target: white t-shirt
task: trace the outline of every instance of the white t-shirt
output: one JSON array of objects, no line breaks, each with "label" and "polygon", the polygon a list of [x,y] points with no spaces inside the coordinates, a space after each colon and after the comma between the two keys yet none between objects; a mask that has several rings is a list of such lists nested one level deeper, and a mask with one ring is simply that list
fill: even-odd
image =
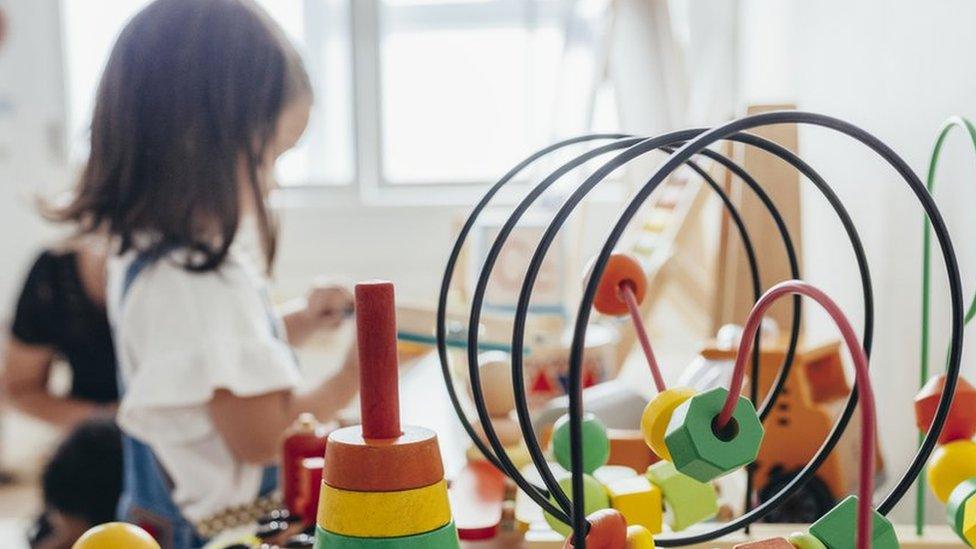
[{"label": "white t-shirt", "polygon": [[123,431],[149,446],[174,484],[173,499],[189,521],[200,521],[232,506],[250,503],[259,495],[263,467],[236,460],[215,428],[207,406],[216,389],[225,389],[243,398],[296,387],[300,378],[292,349],[283,340],[284,329],[280,319],[272,310],[267,296],[266,281],[244,253],[234,250],[217,270],[204,273],[188,272],[180,265],[176,251],[153,262],[142,269],[123,298],[124,278],[137,253],[131,252],[108,260],[108,313],[114,331],[116,351],[124,389],[117,420]]}]

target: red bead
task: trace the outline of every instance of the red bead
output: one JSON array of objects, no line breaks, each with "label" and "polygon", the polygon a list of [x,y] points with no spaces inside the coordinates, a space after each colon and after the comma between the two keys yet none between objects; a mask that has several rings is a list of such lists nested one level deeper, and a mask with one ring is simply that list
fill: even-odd
[{"label": "red bead", "polygon": [[620,293],[622,284],[629,284],[633,290],[638,304],[642,301],[646,293],[647,285],[646,274],[638,261],[630,255],[622,253],[612,253],[609,258],[595,295],[593,305],[598,312],[608,315],[617,316],[628,313],[628,307]]},{"label": "red bead", "polygon": [[[587,520],[590,524],[590,530],[586,537],[586,547],[593,549],[625,549],[627,541],[627,524],[622,514],[614,509],[602,509],[587,516]],[[568,536],[564,545],[564,549],[570,549],[574,547],[573,536]]]},{"label": "red bead", "polygon": [[[971,439],[976,433],[976,389],[964,379],[960,377],[956,386],[955,395],[951,404],[946,422],[938,440],[941,445],[957,440]],[[923,432],[927,431],[932,423],[940,399],[943,393],[946,380],[946,375],[940,375],[930,379],[923,387],[915,398],[915,410],[917,427]]]}]

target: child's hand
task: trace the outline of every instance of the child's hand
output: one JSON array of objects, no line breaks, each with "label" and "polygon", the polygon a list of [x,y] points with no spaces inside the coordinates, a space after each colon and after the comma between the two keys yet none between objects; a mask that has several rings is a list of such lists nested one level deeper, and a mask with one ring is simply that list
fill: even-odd
[{"label": "child's hand", "polygon": [[333,283],[317,284],[308,292],[306,300],[305,314],[314,327],[334,329],[341,325],[344,319],[353,312],[354,304],[354,297],[352,292],[344,285]]}]

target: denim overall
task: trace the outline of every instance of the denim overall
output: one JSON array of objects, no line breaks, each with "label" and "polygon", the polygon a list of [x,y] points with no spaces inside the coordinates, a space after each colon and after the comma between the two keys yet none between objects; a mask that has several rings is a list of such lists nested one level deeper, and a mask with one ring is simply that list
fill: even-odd
[{"label": "denim overall", "polygon": [[[191,549],[201,547],[207,542],[196,531],[193,525],[183,517],[172,497],[173,485],[152,451],[147,445],[123,432],[123,492],[120,499],[117,513],[120,519],[141,526],[156,538],[164,549]],[[120,302],[124,302],[126,295],[140,272],[163,254],[158,252],[140,254],[130,265],[125,274]],[[267,466],[263,472],[259,496],[267,495],[276,489],[278,480],[278,466]],[[268,313],[275,336],[280,338],[278,327],[271,312],[269,303]],[[119,385],[120,393],[125,392],[120,374]]]}]

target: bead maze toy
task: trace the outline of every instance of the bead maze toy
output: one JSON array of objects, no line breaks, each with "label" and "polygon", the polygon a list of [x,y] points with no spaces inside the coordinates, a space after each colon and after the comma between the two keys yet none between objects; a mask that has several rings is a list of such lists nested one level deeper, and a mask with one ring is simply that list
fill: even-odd
[{"label": "bead maze toy", "polygon": [[[485,459],[519,487],[518,499],[538,505],[549,523],[566,533],[564,547],[614,548],[689,545],[710,542],[762,519],[798,491],[823,466],[845,432],[860,403],[861,418],[858,490],[821,516],[806,531],[766,540],[750,540],[741,547],[859,548],[899,546],[895,531],[885,516],[901,500],[924,467],[950,417],[950,404],[957,387],[961,355],[963,312],[959,268],[945,221],[923,183],[901,157],[876,137],[843,120],[797,110],[759,113],[712,128],[681,130],[650,137],[599,133],[565,140],[536,152],[510,170],[479,200],[461,228],[446,265],[439,296],[436,328],[437,350],[449,395],[466,432]],[[874,397],[867,368],[874,337],[874,294],[865,252],[851,217],[826,180],[799,156],[749,130],[783,124],[807,125],[831,130],[861,143],[893,168],[919,201],[940,247],[949,294],[951,329],[944,383],[924,404],[935,409],[916,455],[890,492],[875,507],[873,495],[876,454]],[[740,341],[730,386],[699,392],[665,386],[640,314],[633,314],[646,284],[645,267],[614,253],[622,236],[651,194],[683,165],[702,178],[719,197],[735,227],[749,261],[755,303]],[[557,463],[551,463],[533,425],[524,376],[527,316],[540,268],[565,221],[590,191],[615,171],[656,150],[667,155],[621,211],[592,262],[576,309],[569,357],[567,417],[556,426],[552,436]],[[855,366],[855,387],[816,452],[782,488],[753,506],[754,461],[762,450],[765,424],[779,402],[797,351],[802,295],[819,303],[838,327]],[[836,213],[849,240],[861,279],[864,308],[864,332],[858,337],[837,305],[825,293],[802,281],[797,257],[784,218],[753,176],[711,146],[727,140],[774,155],[812,183]],[[516,301],[511,339],[511,375],[516,415],[532,465],[519,469],[493,427],[478,366],[479,322],[483,311],[487,283],[503,245],[528,209],[558,180],[607,154],[613,156],[592,169],[560,204],[531,255]],[[605,470],[608,437],[595,419],[584,412],[582,360],[587,331],[594,315],[629,315],[658,393],[649,404],[640,423],[648,445],[661,460],[642,471]],[[464,243],[477,219],[503,187],[537,160],[572,146],[585,149],[531,186],[496,233],[473,286],[467,323],[467,368],[479,429],[475,430],[455,389],[447,349],[446,311],[452,281]],[[751,239],[732,200],[701,165],[702,160],[721,166],[745,183],[766,209],[780,233],[789,258],[790,278],[763,292]],[[759,379],[761,344],[758,331],[764,312],[778,298],[792,296],[793,313],[786,351],[763,401],[759,401],[759,384],[745,381]],[[715,515],[714,478],[744,470],[747,488],[745,513],[728,521],[681,530]],[[960,518],[963,534],[976,531],[975,471],[947,465],[951,473],[936,475],[940,489],[954,484],[959,492],[949,505]],[[966,461],[967,450],[944,450],[946,464]],[[668,530],[655,524],[662,502]],[[531,548],[535,524],[525,534]]]}]

